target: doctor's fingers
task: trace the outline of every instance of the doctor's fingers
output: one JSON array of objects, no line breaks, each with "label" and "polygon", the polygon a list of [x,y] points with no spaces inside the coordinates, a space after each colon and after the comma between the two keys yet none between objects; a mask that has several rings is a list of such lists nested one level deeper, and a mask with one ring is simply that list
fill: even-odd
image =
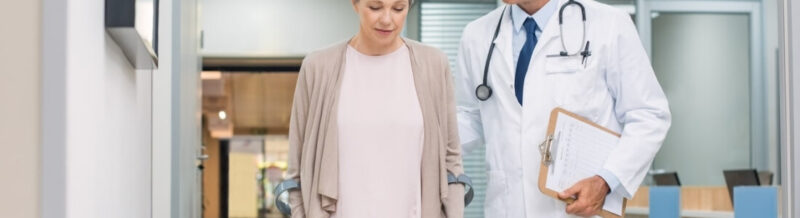
[{"label": "doctor's fingers", "polygon": [[[577,184],[571,188],[564,192],[564,195],[569,194],[567,198],[574,196],[577,199],[571,203],[568,204],[566,208],[566,212],[569,214],[577,214],[588,208],[590,204],[585,197],[582,196],[585,191],[581,189],[580,183],[578,184]],[[570,189],[575,189],[575,191],[569,192],[567,192],[571,190]]]},{"label": "doctor's fingers", "polygon": [[593,216],[599,214],[600,210],[600,209],[599,205],[593,204],[577,201],[572,204],[568,205],[566,209],[566,213],[580,216],[585,217]]},{"label": "doctor's fingers", "polygon": [[587,202],[579,200],[572,203],[573,204],[568,204],[565,211],[567,214],[571,214],[583,216],[588,211],[590,211],[590,206]]},{"label": "doctor's fingers", "polygon": [[[598,214],[600,210],[602,205],[602,201],[599,202],[595,200],[591,196],[587,196],[591,193],[588,185],[582,183],[578,183],[570,189],[576,190],[574,196],[578,199],[571,204],[567,205],[566,212],[569,214],[573,214],[581,216],[592,216]],[[569,189],[563,193],[567,194],[571,193]],[[567,196],[572,196],[571,194]]]},{"label": "doctor's fingers", "polygon": [[564,199],[572,198],[573,197],[577,197],[578,195],[582,190],[582,189],[585,185],[582,184],[585,182],[581,181],[568,188],[560,193],[559,194],[559,198]]},{"label": "doctor's fingers", "polygon": [[571,214],[573,214],[584,217],[595,216],[593,215],[598,215],[601,209],[601,205],[598,204],[594,202],[591,202],[583,204],[584,207],[575,209],[577,211]]}]

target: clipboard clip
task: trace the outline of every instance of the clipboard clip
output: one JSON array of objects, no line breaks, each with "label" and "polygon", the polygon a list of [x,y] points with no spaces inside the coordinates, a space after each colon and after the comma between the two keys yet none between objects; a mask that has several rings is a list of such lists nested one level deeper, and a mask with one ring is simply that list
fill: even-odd
[{"label": "clipboard clip", "polygon": [[542,155],[542,162],[544,165],[548,165],[552,163],[552,158],[550,150],[552,142],[554,138],[555,137],[551,134],[546,136],[545,140],[539,145],[540,154]]}]

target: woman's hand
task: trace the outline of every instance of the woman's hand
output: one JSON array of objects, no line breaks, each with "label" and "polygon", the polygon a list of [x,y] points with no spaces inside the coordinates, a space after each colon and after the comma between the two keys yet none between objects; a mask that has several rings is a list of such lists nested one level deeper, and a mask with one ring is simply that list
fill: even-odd
[{"label": "woman's hand", "polygon": [[465,188],[463,184],[460,183],[448,184],[448,195],[444,206],[446,218],[463,218],[464,214],[464,202]]}]

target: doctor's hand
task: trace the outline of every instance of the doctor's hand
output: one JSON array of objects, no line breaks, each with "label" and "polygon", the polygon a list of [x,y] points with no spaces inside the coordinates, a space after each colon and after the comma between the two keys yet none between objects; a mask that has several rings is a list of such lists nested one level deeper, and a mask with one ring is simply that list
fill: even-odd
[{"label": "doctor's hand", "polygon": [[580,216],[592,216],[600,213],[606,196],[609,193],[610,189],[606,182],[602,177],[596,175],[580,181],[568,189],[559,194],[559,198],[565,199],[574,197],[576,200],[567,206],[566,211],[569,214],[574,214]]}]

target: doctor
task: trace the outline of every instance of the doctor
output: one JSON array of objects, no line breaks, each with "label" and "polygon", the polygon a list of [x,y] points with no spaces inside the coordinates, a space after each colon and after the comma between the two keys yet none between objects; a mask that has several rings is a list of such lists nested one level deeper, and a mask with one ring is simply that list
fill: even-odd
[{"label": "doctor", "polygon": [[[468,24],[461,40],[455,76],[459,130],[463,149],[467,153],[485,143],[487,168],[489,177],[485,202],[485,216],[495,218],[592,216],[600,212],[606,195],[621,195],[630,199],[643,180],[669,129],[671,116],[666,98],[658,82],[629,14],[596,1],[578,0],[569,4],[559,16],[561,8],[569,0],[502,0],[508,4]],[[545,135],[550,111],[556,107],[561,107],[622,134],[618,145],[596,175],[582,180],[560,194],[561,198],[574,197],[578,200],[569,205],[541,193],[537,186],[541,156],[538,147]],[[585,8],[585,22],[582,16],[579,4]],[[559,25],[559,17],[563,18],[563,24]]]}]

